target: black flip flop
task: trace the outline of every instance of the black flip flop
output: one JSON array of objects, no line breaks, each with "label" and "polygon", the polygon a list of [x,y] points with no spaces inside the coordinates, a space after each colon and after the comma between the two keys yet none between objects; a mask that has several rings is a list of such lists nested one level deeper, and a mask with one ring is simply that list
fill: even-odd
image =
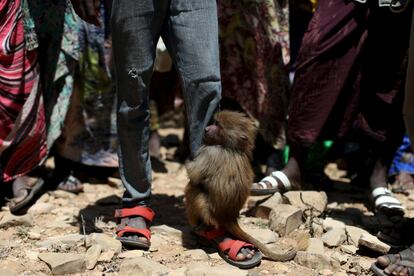
[{"label": "black flip flop", "polygon": [[[386,257],[390,260],[388,266],[392,264],[394,264],[408,268],[409,274],[410,275],[414,275],[414,245],[410,246],[412,247],[406,249],[399,252],[400,258],[398,259],[394,256],[397,254],[388,254],[382,257]],[[381,268],[376,264],[378,263],[373,263],[371,267],[372,272],[376,275],[379,276],[389,276],[384,271],[385,268]]]},{"label": "black flip flop", "polygon": [[25,198],[21,201],[15,204],[12,198],[10,201],[12,204],[9,208],[10,212],[14,214],[18,213],[23,209],[29,205],[35,196],[40,192],[42,187],[43,187],[44,181],[43,179],[39,178],[38,178],[35,184],[31,187],[26,187],[26,190],[28,190],[28,194],[26,198]]}]

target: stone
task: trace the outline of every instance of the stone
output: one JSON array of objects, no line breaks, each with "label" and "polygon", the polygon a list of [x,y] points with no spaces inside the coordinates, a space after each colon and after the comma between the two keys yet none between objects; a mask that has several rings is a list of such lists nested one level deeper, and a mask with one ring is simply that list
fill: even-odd
[{"label": "stone", "polygon": [[16,276],[20,274],[23,271],[24,267],[20,264],[14,261],[10,260],[2,260],[4,261],[0,261],[0,276]]},{"label": "stone", "polygon": [[122,249],[122,245],[120,241],[111,236],[105,234],[99,233],[94,233],[90,235],[89,235],[87,243],[88,244],[92,245],[97,244],[101,246],[103,252],[109,251],[113,251],[118,254],[119,253],[120,253]]},{"label": "stone", "polygon": [[356,254],[357,250],[358,252],[358,247],[357,247],[353,245],[341,245],[340,248],[341,251],[348,254],[352,255]]},{"label": "stone", "polygon": [[142,257],[136,257],[138,258],[124,260],[120,266],[119,275],[128,276],[133,276],[137,275],[148,276],[163,274],[165,274],[169,271],[167,267],[159,263],[149,259]]},{"label": "stone", "polygon": [[29,227],[33,225],[33,219],[31,215],[29,214],[28,214],[21,216],[16,216],[10,213],[6,213],[1,217],[0,224],[0,228],[8,228],[14,226],[27,226]]},{"label": "stone", "polygon": [[311,227],[315,237],[321,237],[324,232],[323,225],[322,227],[322,222],[320,223],[314,221],[311,223]]},{"label": "stone", "polygon": [[283,204],[283,199],[280,193],[275,193],[269,198],[257,206],[254,211],[254,216],[259,218],[268,219],[270,213],[273,208],[278,207],[279,204]]},{"label": "stone", "polygon": [[73,199],[77,196],[74,194],[66,191],[60,190],[56,190],[51,193],[51,194],[54,198],[59,199],[57,198],[64,199]]},{"label": "stone", "polygon": [[341,221],[336,220],[328,217],[323,222],[323,228],[326,232],[327,231],[334,229],[338,229],[337,228],[345,230],[345,224]]},{"label": "stone", "polygon": [[296,255],[295,259],[294,259],[297,264],[313,269],[318,270],[328,269],[333,270],[338,269],[340,266],[338,262],[334,260],[333,260],[328,256],[325,254],[320,254],[310,253],[303,251],[299,251]]},{"label": "stone", "polygon": [[269,217],[269,228],[274,231],[275,231],[281,236],[287,235],[299,227],[302,223],[302,211],[300,208],[285,204],[280,204],[271,210]]},{"label": "stone", "polygon": [[38,258],[47,264],[51,270],[52,274],[57,275],[66,274],[70,274],[83,272],[86,268],[85,256],[81,254],[67,253],[39,253]]},{"label": "stone", "polygon": [[362,234],[362,235],[359,240],[359,246],[364,246],[374,251],[378,252],[382,254],[387,254],[389,251],[391,247],[378,239],[378,238],[372,235],[368,234]]},{"label": "stone", "polygon": [[39,203],[34,204],[28,211],[29,214],[36,215],[44,214],[49,213],[54,209],[55,209],[55,206],[53,204],[47,203],[37,202]]},{"label": "stone", "polygon": [[256,239],[264,244],[269,244],[274,243],[277,241],[277,237],[276,233],[268,229],[250,228],[242,227],[244,231]]},{"label": "stone", "polygon": [[151,231],[155,233],[156,234],[161,234],[167,236],[174,237],[180,239],[181,239],[182,235],[182,231],[179,230],[175,228],[165,225],[157,225],[159,226],[155,226],[151,227]]},{"label": "stone", "polygon": [[189,270],[185,267],[181,267],[181,268],[176,269],[172,271],[168,272],[167,276],[187,276],[187,271]]},{"label": "stone", "polygon": [[358,227],[353,226],[349,226],[347,225],[345,229],[346,229],[347,239],[350,245],[358,246],[360,237],[364,234],[370,235],[367,231]]},{"label": "stone", "polygon": [[87,250],[86,255],[86,268],[90,270],[94,269],[95,266],[101,254],[102,250],[101,246],[97,244],[92,246]]},{"label": "stone", "polygon": [[309,244],[307,248],[306,252],[310,253],[319,254],[324,254],[325,248],[324,250],[324,245],[322,240],[317,238],[310,238],[309,240]]},{"label": "stone", "polygon": [[346,263],[347,263],[347,262],[349,258],[349,257],[345,255],[338,252],[335,252],[331,254],[331,258],[336,261],[340,263],[342,265]]},{"label": "stone", "polygon": [[144,251],[142,250],[128,250],[123,252],[118,255],[118,258],[123,259],[128,259],[132,258],[143,257],[144,255]]},{"label": "stone", "polygon": [[183,255],[184,258],[188,258],[193,260],[204,261],[208,261],[209,257],[207,253],[203,250],[199,249],[192,249],[194,250],[189,250],[184,252]]},{"label": "stone", "polygon": [[29,231],[28,234],[28,238],[32,240],[39,240],[41,239],[41,235],[40,232],[33,230],[31,231]]},{"label": "stone", "polygon": [[331,247],[336,247],[342,244],[346,239],[346,235],[344,229],[341,229],[337,228],[335,229],[329,230],[329,231],[322,235],[322,240],[326,246]]},{"label": "stone", "polygon": [[79,234],[70,234],[62,236],[51,237],[43,241],[36,242],[36,246],[42,248],[47,248],[51,246],[59,244],[63,244],[72,246],[77,245],[77,244],[82,242],[84,238],[84,236]]},{"label": "stone", "polygon": [[314,213],[313,214],[317,216],[321,215],[325,211],[328,202],[326,192],[308,191],[289,191],[283,195],[285,202],[296,207],[298,207],[307,214],[310,213],[306,210],[312,209]]},{"label": "stone", "polygon": [[189,265],[187,265],[187,276],[197,276],[201,275],[206,276],[226,276],[230,275],[235,276],[248,276],[248,271],[239,269],[229,266],[216,266],[212,267],[207,263],[193,263]]},{"label": "stone", "polygon": [[45,203],[49,202],[50,198],[50,195],[47,193],[45,193],[41,195],[39,199],[37,199],[36,203]]},{"label": "stone", "polygon": [[100,255],[98,259],[99,262],[104,262],[108,263],[112,261],[114,257],[116,252],[113,250],[106,250],[108,251],[103,251]]}]

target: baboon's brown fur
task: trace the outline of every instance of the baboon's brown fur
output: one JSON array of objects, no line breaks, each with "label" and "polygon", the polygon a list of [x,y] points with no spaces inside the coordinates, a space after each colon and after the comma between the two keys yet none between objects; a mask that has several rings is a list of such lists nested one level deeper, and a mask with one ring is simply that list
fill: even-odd
[{"label": "baboon's brown fur", "polygon": [[187,164],[188,175],[190,180],[185,190],[186,208],[189,223],[193,226],[203,225],[223,229],[238,239],[254,244],[268,258],[275,261],[286,261],[294,258],[296,253],[293,249],[277,253],[270,250],[262,243],[252,237],[242,230],[238,223],[239,213],[249,195],[249,188],[255,178],[250,162],[256,134],[256,128],[252,120],[240,112],[222,111],[215,115],[215,124],[207,127],[204,136],[204,144],[198,152],[194,160]]}]

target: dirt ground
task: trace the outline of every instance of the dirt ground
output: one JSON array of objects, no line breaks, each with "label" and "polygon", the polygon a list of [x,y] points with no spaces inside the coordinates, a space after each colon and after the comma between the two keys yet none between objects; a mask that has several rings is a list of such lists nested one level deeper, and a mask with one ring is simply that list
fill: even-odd
[{"label": "dirt ground", "polygon": [[[26,217],[30,221],[14,222],[0,227],[0,275],[51,275],[51,268],[38,258],[40,253],[53,252],[84,254],[87,249],[83,239],[75,237],[73,241],[64,242],[53,240],[53,237],[71,237],[70,234],[79,234],[85,236],[95,232],[114,236],[116,224],[113,218],[114,211],[118,206],[123,191],[120,180],[116,178],[110,178],[108,183],[84,183],[85,189],[83,194],[75,195],[60,191],[51,191],[42,195],[35,205],[30,208]],[[153,174],[153,189],[152,206],[157,215],[152,227],[153,237],[151,250],[144,252],[133,252],[167,267],[170,272],[163,274],[172,275],[185,275],[185,268],[190,268],[198,263],[205,265],[206,269],[201,275],[218,275],[208,268],[225,267],[226,263],[218,256],[214,248],[201,245],[188,227],[184,214],[183,190],[187,182],[187,176],[183,164],[170,159],[176,149],[163,147],[162,154],[165,160]],[[248,271],[248,275],[370,275],[369,267],[379,253],[358,251],[354,254],[345,253],[339,247],[329,248],[325,246],[325,255],[332,255],[335,251],[343,258],[340,262],[340,266],[326,267],[315,269],[315,264],[300,265],[294,260],[284,263],[263,260],[260,266]],[[364,229],[375,235],[380,223],[369,207],[368,192],[352,186],[345,182],[331,186],[328,192],[329,205],[318,221],[323,221],[327,216]],[[123,275],[119,272],[122,263],[130,257],[124,252],[115,254],[108,253],[106,257],[101,255],[94,269],[84,271],[76,275]],[[311,236],[318,237],[305,221],[300,227],[288,236],[276,239],[272,246],[285,245],[298,246],[300,250],[307,250],[297,241],[307,239]],[[255,206],[258,201],[264,199],[251,197],[241,217],[241,224],[247,229],[268,229],[269,220],[249,216],[249,207]],[[414,192],[409,195],[396,195],[407,206],[407,217],[414,217]],[[181,128],[167,128],[160,131],[162,138],[169,137],[182,138],[183,132]],[[327,170],[332,178],[341,178],[341,172],[331,165]],[[10,214],[4,206],[0,214],[3,220]],[[245,271],[235,270],[234,275],[245,275]],[[48,165],[53,164],[50,159]]]}]

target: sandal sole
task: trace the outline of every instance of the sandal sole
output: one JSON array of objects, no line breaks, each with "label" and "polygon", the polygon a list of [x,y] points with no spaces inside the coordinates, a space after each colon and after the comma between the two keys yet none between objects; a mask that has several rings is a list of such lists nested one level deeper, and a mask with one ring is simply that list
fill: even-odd
[{"label": "sandal sole", "polygon": [[44,180],[42,179],[38,179],[38,180],[34,186],[30,188],[30,191],[27,197],[12,207],[9,207],[10,212],[14,214],[17,213],[26,207],[40,191],[43,186],[44,182]]},{"label": "sandal sole", "polygon": [[133,248],[138,249],[144,250],[148,250],[150,247],[151,243],[134,239],[125,238],[119,237],[115,238],[120,241],[122,244],[122,245]]}]

